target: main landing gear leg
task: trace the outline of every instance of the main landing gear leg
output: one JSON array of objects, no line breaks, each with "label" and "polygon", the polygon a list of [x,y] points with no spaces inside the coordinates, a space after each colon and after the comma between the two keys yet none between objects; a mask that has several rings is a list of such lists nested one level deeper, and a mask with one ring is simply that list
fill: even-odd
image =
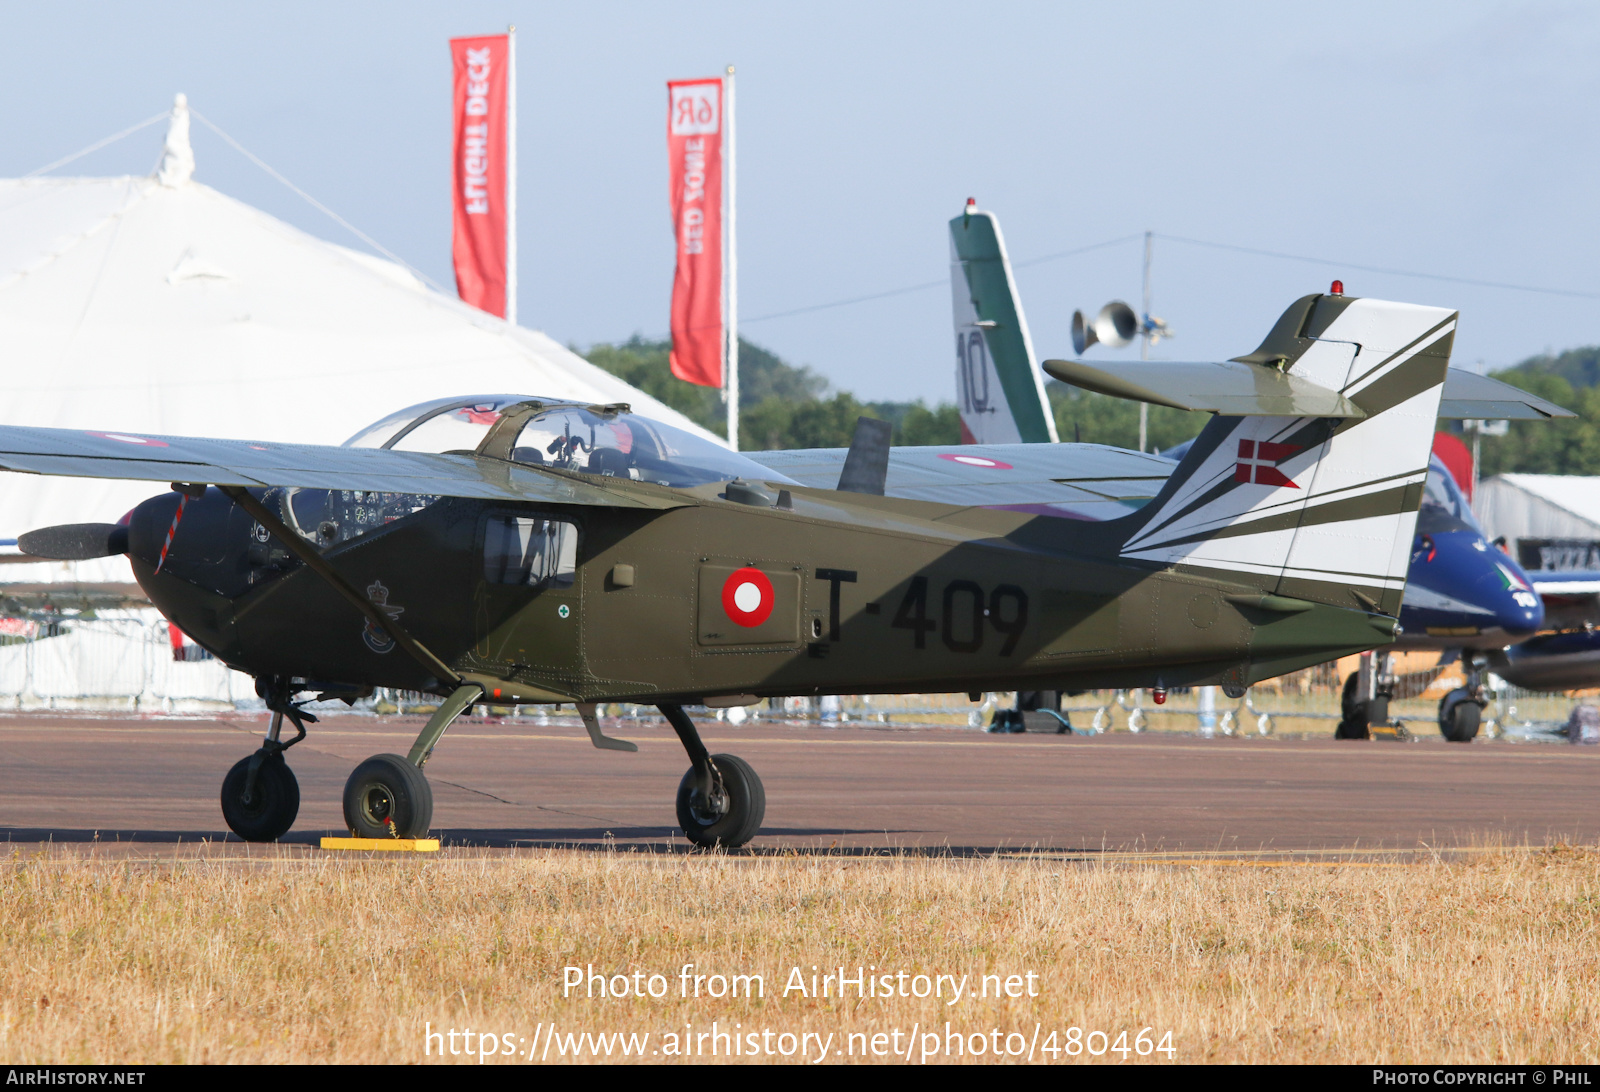
[{"label": "main landing gear leg", "polygon": [[1382,651],[1360,653],[1359,670],[1346,679],[1342,696],[1342,719],[1335,732],[1335,739],[1369,739],[1371,727],[1392,728],[1398,738],[1408,738],[1404,726],[1397,721],[1390,722],[1389,705],[1394,696],[1396,680],[1392,673],[1390,652]]},{"label": "main landing gear leg", "polygon": [[353,837],[409,839],[424,837],[431,823],[433,804],[432,790],[421,769],[449,725],[485,692],[475,683],[459,685],[443,702],[419,734],[407,756],[380,754],[367,759],[352,772],[346,784],[343,800],[344,817]]},{"label": "main landing gear leg", "polygon": [[[300,798],[297,780],[284,759],[284,752],[307,736],[303,721],[316,722],[316,718],[300,710],[292,702],[293,691],[281,680],[262,680],[259,689],[274,715],[261,747],[253,754],[235,764],[224,778],[221,790],[221,805],[224,817],[231,830],[245,841],[269,842],[276,840],[289,830],[297,816]],[[296,728],[297,735],[287,743],[281,741],[282,724],[286,715]]]},{"label": "main landing gear leg", "polygon": [[676,809],[678,820],[688,839],[698,847],[732,849],[745,845],[758,831],[764,818],[765,802],[764,787],[752,768],[737,756],[722,754],[713,756],[708,753],[692,721],[679,705],[660,705],[660,710],[676,732],[691,762],[691,767],[682,778],[677,794]]}]

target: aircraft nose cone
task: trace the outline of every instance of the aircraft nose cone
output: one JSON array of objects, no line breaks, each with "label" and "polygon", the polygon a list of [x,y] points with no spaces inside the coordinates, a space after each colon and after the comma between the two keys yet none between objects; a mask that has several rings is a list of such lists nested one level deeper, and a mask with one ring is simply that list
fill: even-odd
[{"label": "aircraft nose cone", "polygon": [[1413,549],[1402,620],[1408,631],[1450,644],[1479,648],[1500,647],[1529,636],[1544,624],[1544,604],[1521,569],[1508,556],[1488,545],[1479,533],[1464,529],[1441,529],[1418,535]]},{"label": "aircraft nose cone", "polygon": [[1485,544],[1481,554],[1492,570],[1480,577],[1476,583],[1486,603],[1492,603],[1498,628],[1515,637],[1524,637],[1537,631],[1544,625],[1544,608],[1542,598],[1533,590],[1532,583],[1517,563],[1499,550]]}]

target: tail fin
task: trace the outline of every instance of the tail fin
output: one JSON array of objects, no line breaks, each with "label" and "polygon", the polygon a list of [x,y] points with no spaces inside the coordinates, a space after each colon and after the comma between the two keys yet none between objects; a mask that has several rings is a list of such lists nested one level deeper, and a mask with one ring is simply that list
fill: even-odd
[{"label": "tail fin", "polygon": [[957,362],[957,385],[963,443],[1057,442],[1056,427],[1045,397],[1043,385],[997,220],[993,214],[978,210],[969,202],[966,213],[949,221],[952,261],[951,275]]},{"label": "tail fin", "polygon": [[1346,397],[1363,415],[1337,418],[1268,416],[1216,417],[1207,425],[1158,496],[1130,520],[1138,524],[1120,548],[1123,557],[1213,572],[1278,595],[1397,614],[1403,593],[1415,523],[1458,314],[1445,309],[1339,296],[1308,296],[1289,308],[1260,349],[1238,361],[1282,370]]}]

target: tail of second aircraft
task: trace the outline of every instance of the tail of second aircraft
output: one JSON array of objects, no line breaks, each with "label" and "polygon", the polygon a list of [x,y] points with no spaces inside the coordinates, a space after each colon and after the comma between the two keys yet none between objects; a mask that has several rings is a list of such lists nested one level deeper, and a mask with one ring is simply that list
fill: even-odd
[{"label": "tail of second aircraft", "polygon": [[1055,443],[1057,434],[1044,389],[998,222],[992,213],[980,211],[970,200],[965,213],[949,221],[952,260],[951,273],[956,351],[957,402],[960,412],[963,443]]},{"label": "tail of second aircraft", "polygon": [[[1224,364],[1129,364],[1106,381],[1160,392],[1151,400],[1217,411],[1157,496],[1137,513],[1118,522],[1130,529],[1119,548],[1122,558],[1213,573],[1275,595],[1397,614],[1404,589],[1410,550],[1457,319],[1453,310],[1321,294],[1296,301],[1256,352]],[[1084,365],[1049,361],[1052,373]]]}]

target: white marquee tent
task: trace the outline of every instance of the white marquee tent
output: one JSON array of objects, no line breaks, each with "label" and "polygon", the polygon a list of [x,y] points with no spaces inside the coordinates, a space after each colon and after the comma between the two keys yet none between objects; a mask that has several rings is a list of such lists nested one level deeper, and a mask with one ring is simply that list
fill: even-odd
[{"label": "white marquee tent", "polygon": [[[405,406],[448,395],[520,393],[633,405],[636,410],[707,437],[712,434],[536,331],[516,327],[428,288],[402,266],[322,241],[195,181],[188,112],[181,95],[172,117],[161,167],[154,177],[0,179],[0,423],[337,444],[371,421]],[[0,473],[0,539],[54,523],[113,521],[153,491],[149,483],[95,482]],[[72,566],[12,563],[0,571],[5,581],[130,579],[123,558]]]},{"label": "white marquee tent", "polygon": [[1480,483],[1473,506],[1490,537],[1503,536],[1513,556],[1527,569],[1600,569],[1600,477],[1512,473],[1494,476]]}]

